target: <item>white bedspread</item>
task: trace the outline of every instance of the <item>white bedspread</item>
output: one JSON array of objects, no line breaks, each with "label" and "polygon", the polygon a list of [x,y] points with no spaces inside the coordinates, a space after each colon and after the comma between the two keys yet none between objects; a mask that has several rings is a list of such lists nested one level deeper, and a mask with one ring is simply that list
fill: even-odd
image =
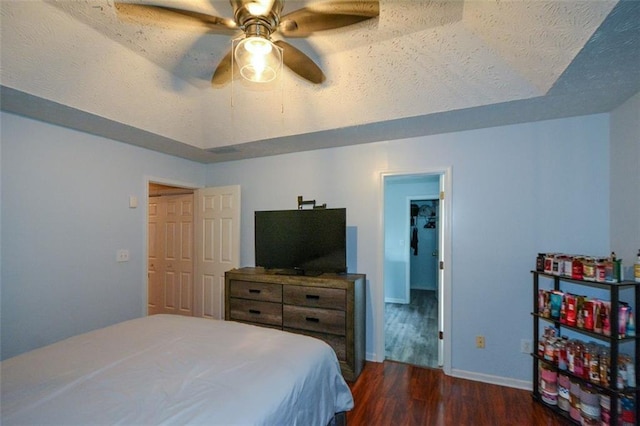
[{"label": "white bedspread", "polygon": [[320,340],[284,332],[231,322],[167,315],[155,315],[125,322],[67,339],[1,362],[1,423],[5,425],[18,424],[100,424],[149,425],[153,424],[290,425],[326,425],[335,413],[350,410],[353,406],[352,396],[340,373],[339,365],[333,350]]}]

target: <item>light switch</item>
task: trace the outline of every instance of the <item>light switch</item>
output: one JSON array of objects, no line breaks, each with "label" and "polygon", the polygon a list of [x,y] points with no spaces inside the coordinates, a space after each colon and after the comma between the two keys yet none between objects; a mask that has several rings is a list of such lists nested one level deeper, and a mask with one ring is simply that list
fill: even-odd
[{"label": "light switch", "polygon": [[125,262],[129,261],[129,250],[127,249],[119,249],[118,251],[117,249],[116,260],[118,262]]},{"label": "light switch", "polygon": [[130,196],[129,199],[129,207],[132,208],[137,208],[138,206],[138,200],[136,196]]}]

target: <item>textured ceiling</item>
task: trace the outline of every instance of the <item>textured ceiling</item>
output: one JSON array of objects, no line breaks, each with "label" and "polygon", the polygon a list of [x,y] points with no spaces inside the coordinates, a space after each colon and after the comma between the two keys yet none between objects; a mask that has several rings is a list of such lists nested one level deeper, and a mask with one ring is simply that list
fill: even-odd
[{"label": "textured ceiling", "polygon": [[[380,0],[380,17],[353,26],[313,34],[309,38],[286,40],[318,62],[328,79],[321,85],[312,85],[285,69],[277,83],[256,88],[238,81],[216,90],[209,85],[212,72],[230,47],[232,36],[213,35],[200,28],[162,24],[152,25],[119,21],[112,0],[38,1],[0,0],[2,109],[203,162],[214,162],[423,135],[609,111],[640,90],[640,1],[505,0]],[[233,13],[227,0],[158,1],[153,4],[169,4],[228,18]],[[317,1],[286,1],[285,13]]]}]

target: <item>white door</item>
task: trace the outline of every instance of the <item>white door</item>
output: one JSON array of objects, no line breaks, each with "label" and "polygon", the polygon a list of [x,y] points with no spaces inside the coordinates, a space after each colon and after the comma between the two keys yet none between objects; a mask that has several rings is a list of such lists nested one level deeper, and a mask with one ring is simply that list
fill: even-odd
[{"label": "white door", "polygon": [[224,319],[224,286],[225,272],[231,269],[239,267],[240,261],[240,186],[235,185],[225,187],[205,188],[195,191],[196,203],[195,224],[196,246],[195,281],[194,290],[196,295],[193,315],[218,319]]},{"label": "white door", "polygon": [[164,312],[192,316],[193,312],[193,253],[194,243],[193,236],[194,198],[192,194],[162,197],[166,199],[166,219],[164,227],[164,239],[166,243],[164,253]]},{"label": "white door", "polygon": [[149,198],[149,229],[148,314],[169,313],[167,314],[193,315],[194,296],[193,292],[194,234],[193,224],[194,210],[194,194],[183,194]]},{"label": "white door", "polygon": [[161,250],[159,229],[162,225],[161,215],[160,197],[149,198],[148,207],[148,294],[147,315],[157,314],[162,312],[161,308],[162,304],[161,297],[162,293],[161,283],[158,272],[160,266]]}]

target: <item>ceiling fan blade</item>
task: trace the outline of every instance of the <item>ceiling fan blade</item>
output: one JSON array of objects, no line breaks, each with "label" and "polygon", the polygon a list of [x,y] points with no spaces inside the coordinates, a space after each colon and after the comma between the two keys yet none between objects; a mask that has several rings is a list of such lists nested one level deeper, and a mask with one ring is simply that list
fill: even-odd
[{"label": "ceiling fan blade", "polygon": [[320,84],[324,82],[326,78],[321,69],[306,55],[295,47],[284,41],[278,40],[273,43],[283,49],[283,60],[284,64],[301,77],[315,84]]},{"label": "ceiling fan blade", "polygon": [[226,84],[231,81],[233,75],[232,70],[232,56],[233,50],[230,49],[223,59],[221,60],[213,74],[211,82],[213,86],[222,86]]},{"label": "ceiling fan blade", "polygon": [[280,33],[287,37],[305,37],[314,32],[338,28],[350,25],[379,16],[379,0],[345,1],[336,1],[338,0],[311,5],[307,7],[296,10],[282,17],[278,29]]},{"label": "ceiling fan blade", "polygon": [[222,18],[202,13],[162,6],[135,4],[116,2],[115,5],[118,16],[121,20],[139,24],[150,25],[164,25],[184,27],[188,29],[194,29],[200,31],[205,30],[212,33],[221,34],[234,34],[238,29],[237,24],[232,19]]}]

